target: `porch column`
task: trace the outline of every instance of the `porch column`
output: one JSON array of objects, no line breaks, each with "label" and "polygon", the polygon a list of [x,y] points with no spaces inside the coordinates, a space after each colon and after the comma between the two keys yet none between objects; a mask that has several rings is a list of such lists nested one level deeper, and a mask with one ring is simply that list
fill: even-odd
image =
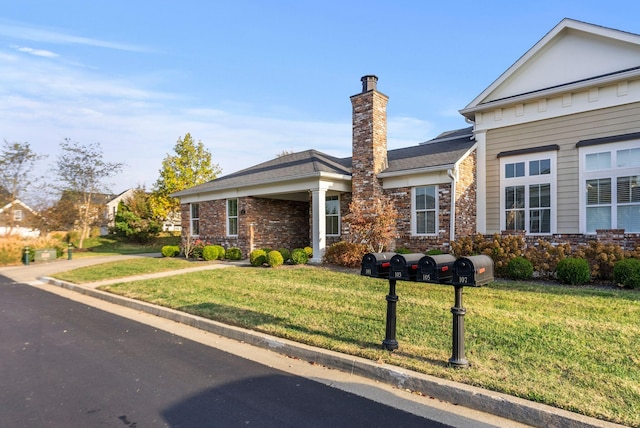
[{"label": "porch column", "polygon": [[312,191],[312,238],[313,256],[310,260],[311,263],[321,263],[326,247],[326,219],[325,217],[326,189],[320,187],[320,189]]}]

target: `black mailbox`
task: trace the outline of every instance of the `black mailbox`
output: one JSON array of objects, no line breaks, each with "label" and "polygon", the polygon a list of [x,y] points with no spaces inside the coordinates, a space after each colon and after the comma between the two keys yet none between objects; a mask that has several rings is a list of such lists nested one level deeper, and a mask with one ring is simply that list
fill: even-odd
[{"label": "black mailbox", "polygon": [[397,253],[391,252],[383,252],[381,253],[368,253],[364,255],[361,264],[361,275],[379,278],[389,278],[390,259]]},{"label": "black mailbox", "polygon": [[453,285],[464,286],[481,286],[494,280],[494,264],[492,259],[486,255],[477,255],[475,256],[461,257],[456,260],[453,266]]},{"label": "black mailbox", "polygon": [[424,256],[419,260],[418,267],[417,280],[422,282],[439,283],[449,283],[452,281],[453,273],[453,266],[456,259],[453,255],[447,254],[441,254],[439,255],[430,255]]},{"label": "black mailbox", "polygon": [[390,262],[391,264],[389,274],[389,278],[398,280],[413,281],[417,281],[418,264],[420,259],[425,255],[421,253],[414,253],[410,254],[397,254],[392,257]]}]

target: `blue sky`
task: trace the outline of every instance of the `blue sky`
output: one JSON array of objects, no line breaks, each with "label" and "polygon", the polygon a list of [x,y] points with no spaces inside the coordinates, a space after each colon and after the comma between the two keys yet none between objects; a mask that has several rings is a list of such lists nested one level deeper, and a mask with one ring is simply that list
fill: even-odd
[{"label": "blue sky", "polygon": [[36,173],[49,174],[60,144],[66,138],[86,144],[100,142],[107,161],[126,163],[122,173],[111,180],[114,193],[143,184],[150,190],[158,175],[162,159],[173,150],[176,140],[188,132],[207,147],[225,174],[268,160],[284,150],[299,151],[313,148],[338,157],[351,156],[351,106],[349,97],[361,91],[360,76],[373,73],[379,77],[378,90],[388,95],[388,144],[390,149],[417,144],[447,130],[468,126],[458,112],[565,17],[640,34],[640,1],[594,0],[524,2],[331,0],[315,1],[193,1],[121,1],[22,0],[3,4],[0,16],[0,138],[12,142],[29,142],[35,151],[49,156]]}]

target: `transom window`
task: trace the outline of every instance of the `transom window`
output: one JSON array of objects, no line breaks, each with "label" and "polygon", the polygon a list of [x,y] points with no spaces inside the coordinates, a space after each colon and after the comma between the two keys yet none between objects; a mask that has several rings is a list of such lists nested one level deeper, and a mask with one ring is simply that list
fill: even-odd
[{"label": "transom window", "polygon": [[506,156],[501,159],[501,209],[501,218],[502,230],[525,231],[530,234],[550,234],[554,228],[554,212],[555,206],[553,197],[555,177],[554,165],[556,156],[555,152],[543,152],[517,156]]},{"label": "transom window", "polygon": [[227,235],[232,236],[238,236],[238,199],[227,199]]},{"label": "transom window", "polygon": [[594,233],[599,229],[623,229],[627,232],[635,233],[640,232],[640,149],[637,141],[629,141],[620,143],[594,146],[581,148],[580,152],[582,165],[582,187],[583,191],[581,199],[584,208],[581,214],[586,233]]},{"label": "transom window", "polygon": [[414,235],[432,235],[437,233],[438,203],[437,204],[438,186],[434,186],[413,187],[413,213],[412,211]]},{"label": "transom window", "polygon": [[196,236],[200,234],[199,227],[200,216],[199,213],[199,203],[190,203],[190,231],[192,236]]},{"label": "transom window", "polygon": [[333,195],[329,196],[326,196],[325,204],[326,226],[326,235],[333,235],[335,236],[340,234],[340,203],[338,195]]}]

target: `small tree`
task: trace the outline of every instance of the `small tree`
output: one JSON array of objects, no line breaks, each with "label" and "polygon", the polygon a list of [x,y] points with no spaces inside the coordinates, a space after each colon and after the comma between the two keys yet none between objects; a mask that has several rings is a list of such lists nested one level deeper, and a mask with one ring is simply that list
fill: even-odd
[{"label": "small tree", "polygon": [[61,145],[61,151],[56,162],[57,188],[73,200],[75,214],[74,219],[80,230],[78,247],[83,249],[83,241],[88,235],[91,227],[99,219],[100,207],[99,195],[108,193],[108,185],[104,183],[105,179],[115,175],[121,171],[123,163],[104,162],[101,147],[99,143],[84,145],[73,143],[67,137]]},{"label": "small tree", "polygon": [[366,245],[369,251],[376,252],[380,252],[391,246],[397,234],[396,225],[398,214],[390,199],[382,197],[365,202],[355,200],[350,203],[349,208],[349,213],[342,220],[348,225],[349,233],[346,240],[353,243]]},{"label": "small tree", "polygon": [[151,209],[149,196],[143,187],[139,187],[133,190],[133,194],[120,203],[115,218],[115,224],[113,230],[115,234],[140,243],[145,243],[156,237],[162,229],[162,225],[155,217]]},{"label": "small tree", "polygon": [[183,139],[179,138],[174,148],[175,155],[168,154],[162,162],[162,167],[159,172],[160,176],[154,184],[152,195],[152,207],[155,217],[165,219],[177,219],[180,212],[179,200],[170,196],[171,194],[215,179],[221,172],[220,166],[212,163],[212,156],[200,140],[196,144],[188,132]]}]

